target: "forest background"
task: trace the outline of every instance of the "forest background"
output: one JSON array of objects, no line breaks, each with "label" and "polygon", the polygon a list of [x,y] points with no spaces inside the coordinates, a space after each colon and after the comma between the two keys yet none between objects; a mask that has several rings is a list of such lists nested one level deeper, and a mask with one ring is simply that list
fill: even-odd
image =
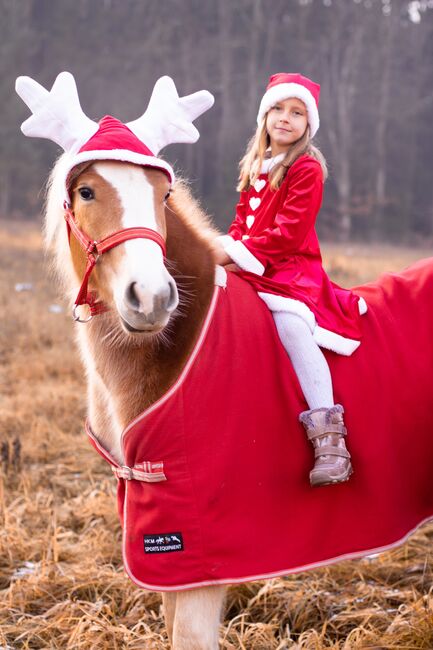
[{"label": "forest background", "polygon": [[433,128],[433,1],[377,0],[0,0],[0,218],[38,220],[43,200],[41,189],[59,150],[53,143],[24,138],[18,127],[30,113],[13,90],[16,76],[29,74],[49,89],[59,71],[68,70],[75,75],[84,112],[95,120],[107,113],[126,121],[136,119],[146,108],[155,80],[166,73],[174,79],[181,96],[205,87],[215,95],[215,107],[196,121],[202,137],[196,145],[175,145],[162,152],[180,174],[190,180],[193,192],[223,230],[235,214],[237,165],[254,130],[258,105],[270,74],[281,71],[300,72],[321,84],[320,108],[321,126],[314,140],[326,157],[330,172],[318,225],[319,235],[332,240],[390,241],[411,244],[433,242]]}]

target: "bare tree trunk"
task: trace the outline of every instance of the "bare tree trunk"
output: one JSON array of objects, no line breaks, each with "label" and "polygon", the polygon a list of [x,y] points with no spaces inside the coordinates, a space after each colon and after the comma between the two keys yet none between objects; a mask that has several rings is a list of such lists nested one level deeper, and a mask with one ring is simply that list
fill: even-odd
[{"label": "bare tree trunk", "polygon": [[375,180],[374,215],[372,215],[372,230],[377,238],[378,237],[381,224],[383,220],[383,216],[386,197],[387,178],[386,155],[386,130],[389,123],[390,98],[391,80],[391,73],[394,49],[393,51],[395,33],[398,26],[399,16],[395,10],[388,18],[382,20],[382,23],[385,27],[385,33],[382,41],[383,45],[382,52],[380,56],[382,74],[379,91],[377,117],[376,146],[376,159]]},{"label": "bare tree trunk", "polygon": [[232,134],[231,113],[231,107],[232,101],[230,97],[231,81],[231,3],[227,0],[220,0],[218,4],[219,30],[219,49],[220,71],[220,87],[221,91],[220,96],[222,100],[220,103],[220,121],[217,138],[216,147],[217,158],[216,163],[216,187],[219,194],[222,194],[226,186],[225,181],[225,168],[227,153],[227,143]]},{"label": "bare tree trunk", "polygon": [[[284,12],[284,4],[285,0],[278,5],[274,0],[273,7],[275,7],[275,13],[273,13],[266,18],[266,28],[264,36],[263,57],[262,69],[265,72],[269,70],[271,65],[272,57],[278,34],[278,29],[280,25],[280,17]],[[268,79],[261,80],[261,84],[266,83]],[[260,89],[264,89],[262,85],[260,85]],[[289,72],[291,70],[284,70]]]},{"label": "bare tree trunk", "polygon": [[413,111],[410,115],[408,122],[410,125],[410,135],[405,153],[406,165],[406,191],[405,195],[406,217],[405,230],[410,232],[411,220],[414,213],[416,202],[416,182],[419,141],[418,139],[421,115],[417,105],[422,99],[423,90],[425,86],[425,80],[423,77],[425,62],[424,54],[426,45],[425,38],[429,36],[422,28],[412,31],[411,48],[414,59],[414,66],[418,73],[414,75],[412,80],[410,97],[408,99]]},{"label": "bare tree trunk", "polygon": [[0,175],[0,216],[4,218],[9,216],[10,211],[11,207],[11,200],[10,202],[11,194],[10,189],[11,191],[10,175],[6,169]]},{"label": "bare tree trunk", "polygon": [[[335,172],[334,179],[337,191],[337,210],[339,217],[339,239],[343,241],[350,239],[352,228],[351,202],[352,194],[351,161],[353,130],[353,119],[356,71],[359,63],[364,35],[363,25],[354,23],[346,14],[349,10],[346,5],[339,5],[338,14],[332,25],[332,33],[330,41],[330,60],[325,87],[329,98],[329,104],[335,107],[334,114],[337,118],[329,121],[328,130]],[[348,22],[349,38],[347,42],[343,41],[345,30]]]},{"label": "bare tree trunk", "polygon": [[[196,52],[195,48],[191,47],[189,40],[181,40],[177,45],[181,68],[181,82],[184,86],[178,88],[179,95],[182,96],[201,89],[201,78],[202,66],[196,66]],[[198,169],[198,150],[203,147],[190,146],[186,146],[183,154],[187,170],[190,174],[192,169]],[[200,37],[197,21],[195,20],[189,22],[191,39],[198,47],[198,41]],[[182,3],[178,3],[180,12]],[[194,75],[191,75],[191,71],[194,71]]]},{"label": "bare tree trunk", "polygon": [[247,67],[248,75],[247,98],[245,112],[247,119],[253,127],[257,111],[257,100],[260,95],[260,85],[264,84],[265,80],[261,79],[261,72],[262,66],[260,54],[260,45],[264,38],[263,27],[263,11],[262,0],[253,0],[253,4],[251,14],[250,31],[250,35],[248,53],[248,63]]}]

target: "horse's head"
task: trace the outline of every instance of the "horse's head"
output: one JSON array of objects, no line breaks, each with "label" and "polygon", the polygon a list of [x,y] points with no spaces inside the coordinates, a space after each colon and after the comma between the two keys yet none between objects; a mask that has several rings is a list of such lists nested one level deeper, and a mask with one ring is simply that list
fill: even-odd
[{"label": "horse's head", "polygon": [[[74,78],[70,73],[64,72],[58,75],[50,91],[28,77],[19,77],[16,82],[17,92],[33,113],[20,127],[27,136],[47,138],[62,146],[66,153],[60,159],[51,177],[47,206],[47,240],[56,242],[58,269],[70,291],[78,278],[81,284],[74,305],[75,320],[87,320],[77,311],[86,304],[90,309],[90,317],[108,308],[117,315],[123,331],[133,335],[157,334],[165,328],[179,301],[176,283],[164,265],[166,230],[164,203],[168,197],[174,173],[170,165],[158,156],[159,151],[170,143],[198,141],[199,133],[192,122],[213,105],[213,96],[205,90],[180,97],[171,78],[163,77],[156,82],[146,111],[137,119],[124,124],[108,114],[97,123],[87,117],[82,111]],[[69,257],[68,238],[61,234],[59,209],[64,201],[71,253]],[[172,237],[186,248],[191,235],[187,228],[184,236]],[[178,249],[178,268],[182,267],[182,255]],[[202,265],[195,266],[201,276]],[[97,301],[89,289],[98,293]],[[183,264],[189,271],[192,264]],[[71,258],[72,265],[65,261]]]},{"label": "horse's head", "polygon": [[[166,239],[165,205],[170,193],[170,181],[163,171],[117,161],[98,161],[75,171],[70,187],[71,206],[77,225],[90,239],[98,242],[113,234],[128,228],[146,228]],[[125,241],[104,253],[99,259],[92,274],[91,287],[109,308],[117,313],[122,328],[127,332],[156,334],[163,330],[177,306],[179,301],[176,283],[165,266],[162,248],[155,240],[141,237]],[[73,266],[78,279],[82,280],[87,260],[83,247],[71,236],[70,241]]]}]

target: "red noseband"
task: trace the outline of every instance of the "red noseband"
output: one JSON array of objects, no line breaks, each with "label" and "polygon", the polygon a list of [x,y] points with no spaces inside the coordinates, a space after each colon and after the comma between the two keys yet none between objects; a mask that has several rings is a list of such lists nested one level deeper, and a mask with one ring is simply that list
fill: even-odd
[{"label": "red noseband", "polygon": [[[78,226],[73,213],[69,206],[65,203],[65,212],[64,216],[67,224],[68,236],[69,242],[71,233],[73,234],[85,252],[87,257],[87,264],[81,286],[74,304],[73,311],[74,320],[81,322],[86,322],[90,320],[92,316],[108,310],[102,301],[98,301],[95,292],[88,292],[88,282],[91,273],[101,255],[111,249],[128,240],[139,238],[143,238],[151,240],[158,244],[162,251],[164,258],[166,255],[166,249],[165,242],[159,233],[148,228],[142,227],[127,228],[118,231],[110,235],[99,241],[95,241],[89,238]],[[87,304],[89,306],[90,314],[88,318],[82,320],[77,314],[77,307]]]}]

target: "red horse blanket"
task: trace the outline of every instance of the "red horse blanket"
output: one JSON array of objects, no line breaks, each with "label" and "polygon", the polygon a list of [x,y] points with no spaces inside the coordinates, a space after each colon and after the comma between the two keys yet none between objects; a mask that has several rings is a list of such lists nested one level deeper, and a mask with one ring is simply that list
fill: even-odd
[{"label": "red horse blanket", "polygon": [[[297,415],[307,408],[292,366],[279,340],[270,312],[249,284],[230,272],[226,288],[216,287],[209,311],[192,355],[173,388],[127,427],[122,438],[127,466],[118,485],[118,504],[123,527],[123,554],[126,571],[137,584],[150,589],[168,591],[219,583],[233,583],[286,574],[385,549],[403,541],[417,526],[433,515],[433,260],[423,261],[399,274],[385,274],[377,282],[354,289],[368,304],[368,313],[361,319],[362,345],[350,358],[326,352],[334,381],[336,401],[343,403],[354,472],[348,483],[311,489],[309,475],[314,455]],[[88,427],[94,447],[113,465],[117,465],[100,446]]]}]

